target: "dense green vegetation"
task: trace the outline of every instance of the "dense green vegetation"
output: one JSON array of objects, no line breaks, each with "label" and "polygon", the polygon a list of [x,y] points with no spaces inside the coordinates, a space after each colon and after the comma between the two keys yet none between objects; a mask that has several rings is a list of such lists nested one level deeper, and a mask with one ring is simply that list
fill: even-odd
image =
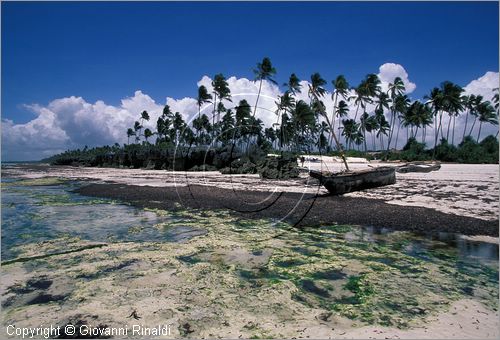
[{"label": "dense green vegetation", "polygon": [[[303,89],[299,79],[294,73],[284,85],[286,89],[276,102],[276,123],[267,128],[256,116],[263,80],[275,83],[276,70],[267,57],[254,70],[260,87],[253,109],[245,99],[233,105],[229,86],[223,74],[215,75],[212,82],[213,92],[209,93],[205,86],[199,86],[197,96],[198,114],[189,125],[185,122],[181,113],[173,112],[167,104],[156,123],[156,131],[144,127],[144,122],[151,120],[148,111],[143,111],[134,125],[127,130],[128,144],[121,146],[117,145],[68,151],[47,159],[53,164],[100,166],[145,167],[159,169],[200,170],[200,166],[211,169],[232,168],[233,161],[250,165],[245,168],[234,166],[234,172],[257,172],[258,162],[255,158],[270,152],[298,154],[302,153],[343,154],[370,157],[376,156],[386,159],[421,160],[433,159],[452,162],[483,163],[498,162],[498,142],[495,136],[489,136],[479,143],[483,124],[498,125],[499,97],[497,87],[491,104],[479,95],[464,95],[461,87],[448,81],[432,89],[423,102],[418,100],[412,101],[405,93],[405,86],[401,78],[396,77],[384,93],[378,75],[368,74],[357,87],[351,87],[343,75],[339,75],[332,83],[333,110],[328,113],[323,101],[327,91],[327,82],[318,72],[311,75],[307,89]],[[434,125],[433,146],[426,150],[427,127]],[[460,115],[465,115],[464,131],[456,131],[455,122]],[[407,142],[402,151],[397,151],[399,135],[406,132]],[[296,98],[303,91],[307,91],[309,102]],[[477,136],[471,136],[477,122],[479,127]],[[204,113],[208,107],[211,117]],[[463,141],[455,147],[458,138]]]}]

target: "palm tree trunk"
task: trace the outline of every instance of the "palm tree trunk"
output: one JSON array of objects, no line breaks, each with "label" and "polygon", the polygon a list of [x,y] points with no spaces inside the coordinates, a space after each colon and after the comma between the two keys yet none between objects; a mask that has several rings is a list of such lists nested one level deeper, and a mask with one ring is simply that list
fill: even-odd
[{"label": "palm tree trunk", "polygon": [[398,119],[398,127],[397,132],[395,145],[395,149],[397,149],[398,140],[399,138],[399,134],[401,123],[400,119]]},{"label": "palm tree trunk", "polygon": [[454,114],[453,119],[453,123],[452,138],[452,144],[454,144],[454,139],[455,127],[456,117]]},{"label": "palm tree trunk", "polygon": [[[434,128],[435,140],[436,142],[437,140],[437,112],[435,116],[434,114]],[[436,143],[435,141],[434,147],[434,148],[436,147]]]},{"label": "palm tree trunk", "polygon": [[[341,130],[341,117],[339,117],[339,124],[338,131],[339,145],[342,137]],[[343,124],[342,125],[343,127]],[[332,136],[333,138],[333,135]]]},{"label": "palm tree trunk", "polygon": [[480,121],[478,135],[477,139],[477,143],[479,143],[480,134],[481,134],[482,121]]},{"label": "palm tree trunk", "polygon": [[442,124],[442,112],[440,112],[439,115],[439,126],[438,124],[437,129],[435,135],[435,143],[434,147],[438,146],[437,145],[437,142],[439,137],[439,133],[441,130],[441,136],[443,139]]},{"label": "palm tree trunk", "polygon": [[366,137],[366,130],[364,126],[363,127],[363,140],[364,144],[365,152],[367,152],[367,148]]},{"label": "palm tree trunk", "polygon": [[216,110],[216,105],[217,99],[216,101],[217,95],[215,91],[214,93],[214,108],[212,116],[212,121],[213,121],[212,125],[214,125],[215,114]]},{"label": "palm tree trunk", "polygon": [[[333,141],[333,133],[335,126],[335,120],[336,116],[335,113],[337,100],[338,96],[338,92],[336,92],[335,97],[332,113],[332,132],[330,132],[330,140],[329,145],[332,145]],[[340,120],[339,123],[340,125]]]},{"label": "palm tree trunk", "polygon": [[356,121],[356,120],[358,113],[358,112],[361,102],[359,102],[355,113],[354,121]]},{"label": "palm tree trunk", "polygon": [[260,95],[261,91],[261,90],[263,79],[260,79],[260,82],[258,94],[254,108],[253,117],[255,117],[256,113],[256,111]]},{"label": "palm tree trunk", "polygon": [[395,113],[391,108],[390,130],[389,131],[389,132],[387,148],[387,153],[388,153],[390,149],[390,145],[392,141],[394,129],[395,119]]},{"label": "palm tree trunk", "polygon": [[466,132],[468,119],[469,113],[469,111],[468,110],[466,114],[466,118],[463,134],[463,136],[462,141],[463,139],[464,141]]},{"label": "palm tree trunk", "polygon": [[451,114],[449,117],[449,118],[447,130],[447,135],[446,139],[448,142],[449,138],[450,126],[452,118]]},{"label": "palm tree trunk", "polygon": [[473,129],[477,120],[477,117],[475,117],[471,128],[469,132],[468,136],[471,136]]}]

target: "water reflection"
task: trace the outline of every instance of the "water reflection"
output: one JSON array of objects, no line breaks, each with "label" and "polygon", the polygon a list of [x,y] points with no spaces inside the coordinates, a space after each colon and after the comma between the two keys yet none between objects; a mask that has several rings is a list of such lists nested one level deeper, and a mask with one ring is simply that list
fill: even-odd
[{"label": "water reflection", "polygon": [[[460,234],[443,232],[416,234],[408,232],[393,231],[387,228],[381,228],[370,226],[355,228],[344,234],[343,238],[349,241],[368,242],[380,244],[384,244],[393,240],[393,243],[398,242],[402,242],[406,241],[411,243],[405,245],[405,253],[416,257],[428,259],[430,258],[425,254],[430,251],[444,250],[455,255],[460,259],[472,260],[476,259],[482,262],[498,262],[499,258],[499,246],[498,242],[485,242],[472,239]],[[400,238],[395,236],[400,234]]]},{"label": "water reflection", "polygon": [[2,187],[2,223],[1,254],[3,260],[10,259],[16,256],[15,247],[24,244],[44,241],[63,236],[76,236],[85,240],[104,242],[123,241],[155,241],[182,242],[194,237],[207,233],[204,229],[187,226],[167,228],[168,224],[178,222],[176,218],[165,216],[158,216],[156,213],[122,204],[116,204],[110,200],[104,200],[81,196],[71,191],[81,184],[73,182],[57,185],[31,186],[16,185],[14,179],[2,178],[2,182],[10,184]]}]

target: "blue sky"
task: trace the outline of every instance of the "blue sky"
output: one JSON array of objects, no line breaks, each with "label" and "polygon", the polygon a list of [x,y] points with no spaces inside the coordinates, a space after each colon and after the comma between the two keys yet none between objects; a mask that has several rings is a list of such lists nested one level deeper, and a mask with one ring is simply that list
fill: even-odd
[{"label": "blue sky", "polygon": [[[465,87],[467,93],[479,94],[491,99],[493,88],[498,87],[498,24],[498,2],[179,2],[2,2],[2,104],[2,160],[36,160],[70,149],[127,142],[126,129],[134,124],[139,112],[147,109],[152,118],[149,127],[154,130],[154,122],[166,103],[188,120],[197,115],[196,92],[201,83],[211,89],[211,76],[221,72],[227,76],[232,93],[243,94],[233,102],[246,99],[253,104],[258,90],[252,70],[263,57],[270,57],[278,72],[276,79],[282,85],[293,71],[302,79],[308,79],[312,73],[319,72],[329,82],[341,73],[355,87],[367,73],[377,73],[385,86],[397,76],[402,77],[411,99],[419,99],[444,80],[449,80]],[[283,92],[265,82],[259,106],[266,106],[256,114],[268,126],[275,122],[274,101]],[[495,126],[484,126],[483,135],[496,132]],[[329,94],[324,102],[328,110],[334,106]],[[459,117],[456,128],[465,123]]]},{"label": "blue sky", "polygon": [[342,72],[352,84],[357,84],[366,73],[377,73],[379,65],[389,62],[402,64],[417,87],[412,96],[419,98],[445,79],[464,85],[488,71],[498,71],[498,2],[397,3],[324,2],[318,3],[155,3],[97,3],[93,2],[71,3],[46,3],[2,2],[2,117],[23,124],[34,117],[22,104],[38,103],[44,105],[54,99],[73,95],[82,97],[89,102],[101,100],[114,105],[138,89],[162,102],[166,96],[178,98],[195,95],[197,82],[203,76],[221,72],[228,76],[253,77],[252,68],[264,56],[269,56],[278,70],[278,80],[282,83],[292,71],[307,79],[312,72],[318,71],[329,81]]}]

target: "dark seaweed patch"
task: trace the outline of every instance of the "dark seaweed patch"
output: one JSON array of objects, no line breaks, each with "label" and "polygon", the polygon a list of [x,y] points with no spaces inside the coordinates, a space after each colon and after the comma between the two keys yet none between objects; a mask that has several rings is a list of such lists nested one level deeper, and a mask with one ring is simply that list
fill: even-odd
[{"label": "dark seaweed patch", "polygon": [[190,255],[178,256],[177,259],[182,262],[189,264],[194,264],[202,262],[200,259],[196,257],[196,254],[192,254],[194,255]]},{"label": "dark seaweed patch", "polygon": [[139,262],[138,260],[134,259],[130,260],[128,260],[113,266],[106,267],[97,271],[97,272],[90,274],[80,274],[75,278],[80,278],[92,280],[92,279],[96,279],[98,278],[127,267],[135,263]]},{"label": "dark seaweed patch", "polygon": [[27,305],[40,304],[44,304],[52,302],[56,302],[64,300],[68,297],[69,294],[61,295],[55,295],[43,293],[41,293],[30,300],[25,304]]},{"label": "dark seaweed patch", "polygon": [[305,290],[309,292],[325,298],[331,297],[328,291],[327,290],[317,286],[312,280],[302,280],[301,283],[301,287]]},{"label": "dark seaweed patch", "polygon": [[277,261],[275,263],[277,266],[286,268],[289,267],[298,266],[306,263],[305,261],[298,259],[287,259],[289,260]]},{"label": "dark seaweed patch", "polygon": [[327,270],[314,273],[312,276],[316,279],[335,280],[339,280],[343,279],[348,275],[339,270],[333,269],[330,270]]}]

